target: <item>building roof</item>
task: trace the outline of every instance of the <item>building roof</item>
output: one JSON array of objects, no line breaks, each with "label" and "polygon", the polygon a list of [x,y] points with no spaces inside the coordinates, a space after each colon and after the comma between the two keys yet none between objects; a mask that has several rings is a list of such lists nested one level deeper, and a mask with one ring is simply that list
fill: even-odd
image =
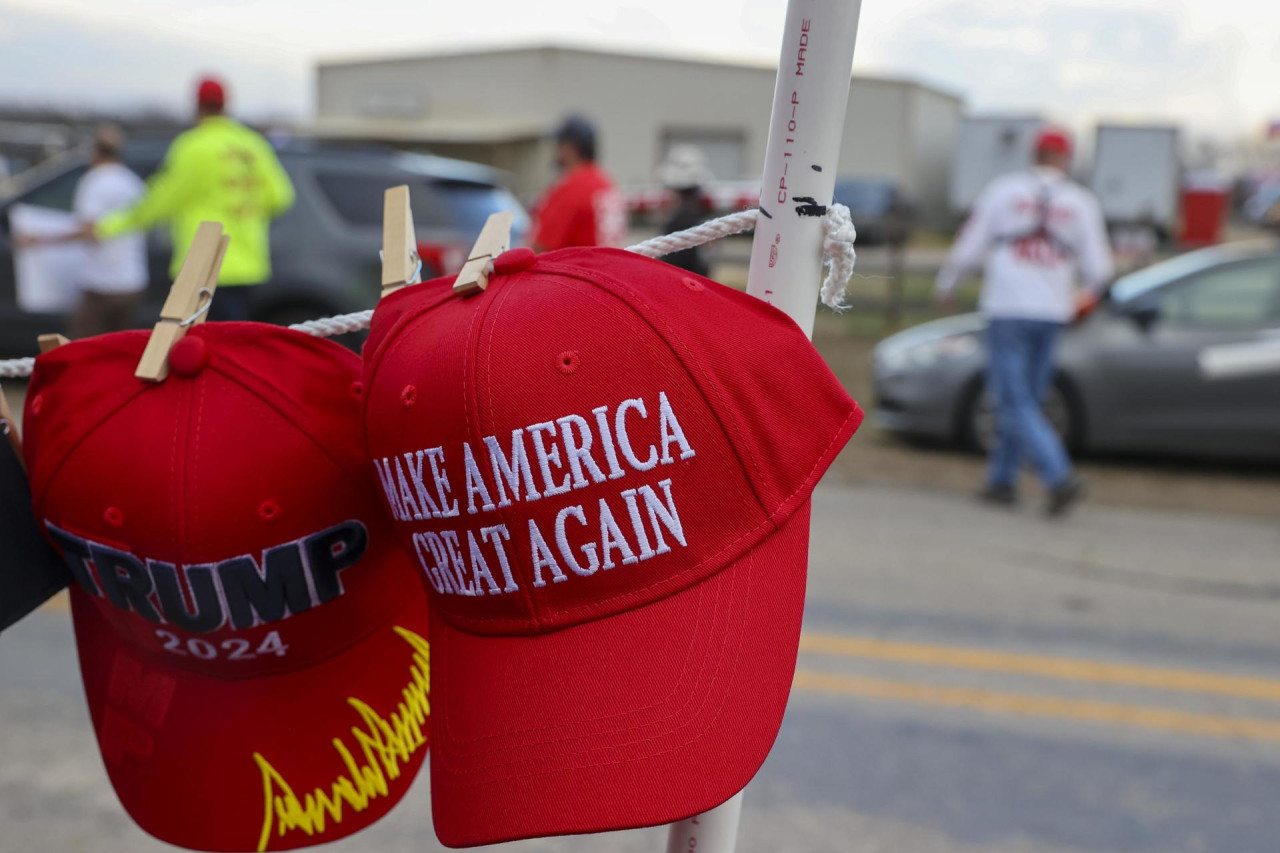
[{"label": "building roof", "polygon": [[[685,53],[580,45],[564,42],[548,42],[464,47],[394,55],[387,54],[323,58],[317,61],[317,70],[354,68],[474,56],[513,54],[563,53],[605,58],[618,57],[652,62],[724,67],[774,73],[777,63],[751,57],[735,56],[693,55]],[[852,79],[862,82],[916,88],[960,102],[964,99],[952,90],[904,76],[858,72],[851,74]]]},{"label": "building roof", "polygon": [[547,122],[502,116],[484,116],[459,118],[399,119],[333,116],[317,116],[311,131],[315,136],[339,139],[355,138],[378,139],[394,142],[447,143],[451,142],[490,143],[539,138],[550,134],[550,126]]}]

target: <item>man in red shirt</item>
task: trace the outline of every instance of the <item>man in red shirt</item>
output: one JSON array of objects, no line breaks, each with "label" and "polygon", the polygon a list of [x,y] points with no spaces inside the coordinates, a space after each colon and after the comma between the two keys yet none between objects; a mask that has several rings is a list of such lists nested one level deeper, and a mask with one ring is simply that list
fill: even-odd
[{"label": "man in red shirt", "polygon": [[625,205],[611,178],[596,163],[596,133],[594,125],[584,117],[572,116],[564,121],[556,133],[556,164],[561,173],[560,179],[547,190],[534,208],[530,244],[538,252],[576,246],[620,246],[625,239],[626,223]]}]

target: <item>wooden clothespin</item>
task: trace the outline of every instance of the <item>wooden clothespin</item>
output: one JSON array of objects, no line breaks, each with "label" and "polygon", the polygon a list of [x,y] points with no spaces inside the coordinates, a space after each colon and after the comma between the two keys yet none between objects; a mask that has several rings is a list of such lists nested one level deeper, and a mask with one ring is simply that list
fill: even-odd
[{"label": "wooden clothespin", "polygon": [[510,234],[513,217],[512,211],[503,211],[489,216],[471,252],[468,260],[456,278],[453,288],[455,293],[466,293],[474,290],[487,288],[488,281],[493,271],[493,260],[496,256],[509,249],[511,240]]},{"label": "wooden clothespin", "polygon": [[419,283],[421,279],[421,262],[417,249],[415,230],[410,204],[409,189],[406,184],[386,189],[384,196],[384,209],[382,263],[382,283],[381,298],[407,285]]},{"label": "wooden clothespin", "polygon": [[60,334],[54,333],[46,333],[38,336],[37,342],[41,353],[46,353],[70,342],[68,338]]},{"label": "wooden clothespin", "polygon": [[16,419],[14,417],[2,389],[0,389],[0,440],[6,440],[10,443],[21,466],[25,469],[25,461],[22,450],[21,440]]},{"label": "wooden clothespin", "polygon": [[222,224],[214,222],[202,222],[198,229],[189,251],[161,310],[160,321],[156,323],[135,373],[138,378],[148,381],[159,382],[166,378],[169,370],[168,359],[171,349],[186,333],[190,326],[204,322],[216,285],[219,272],[229,240],[222,232]]}]

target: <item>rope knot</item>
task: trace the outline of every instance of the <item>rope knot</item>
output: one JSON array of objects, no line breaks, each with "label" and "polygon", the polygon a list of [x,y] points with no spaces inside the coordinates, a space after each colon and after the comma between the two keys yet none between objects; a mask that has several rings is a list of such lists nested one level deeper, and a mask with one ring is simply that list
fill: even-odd
[{"label": "rope knot", "polygon": [[824,237],[823,242],[823,264],[826,274],[821,288],[820,297],[823,304],[837,312],[845,311],[849,307],[845,300],[846,291],[854,270],[856,255],[854,244],[856,237],[856,229],[852,222],[849,209],[844,204],[832,204],[823,218]]}]

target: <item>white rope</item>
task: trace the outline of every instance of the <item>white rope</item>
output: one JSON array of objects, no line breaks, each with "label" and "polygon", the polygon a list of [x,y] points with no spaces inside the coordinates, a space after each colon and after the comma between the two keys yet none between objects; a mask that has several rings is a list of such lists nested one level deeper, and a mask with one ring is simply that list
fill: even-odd
[{"label": "white rope", "polygon": [[[856,256],[853,245],[856,235],[847,206],[832,204],[822,219],[824,231],[823,248],[826,275],[821,290],[822,303],[836,311],[845,310],[844,295],[853,271]],[[648,257],[656,258],[753,229],[760,212],[753,209],[723,216],[686,230],[656,237],[632,246],[626,250]],[[369,329],[374,310],[364,311],[292,324],[289,329],[320,337],[327,337]],[[23,378],[31,375],[34,365],[34,357],[0,361],[0,378]]]},{"label": "white rope", "polygon": [[318,319],[290,325],[289,329],[320,337],[329,337],[347,333],[360,331],[369,328],[374,311],[370,309],[350,314]]},{"label": "white rope", "polygon": [[823,264],[826,272],[820,293],[822,303],[836,312],[847,310],[848,306],[844,298],[855,267],[856,253],[854,246],[856,232],[848,208],[841,204],[832,204],[823,218],[824,237],[823,242]]},{"label": "white rope", "polygon": [[752,209],[726,215],[691,228],[670,234],[658,236],[629,247],[625,250],[652,258],[657,258],[683,250],[699,246],[717,239],[741,233],[753,229],[758,217],[758,210]]},{"label": "white rope", "polygon": [[34,358],[28,357],[4,361],[0,361],[0,378],[23,378],[31,375],[34,365]]}]

